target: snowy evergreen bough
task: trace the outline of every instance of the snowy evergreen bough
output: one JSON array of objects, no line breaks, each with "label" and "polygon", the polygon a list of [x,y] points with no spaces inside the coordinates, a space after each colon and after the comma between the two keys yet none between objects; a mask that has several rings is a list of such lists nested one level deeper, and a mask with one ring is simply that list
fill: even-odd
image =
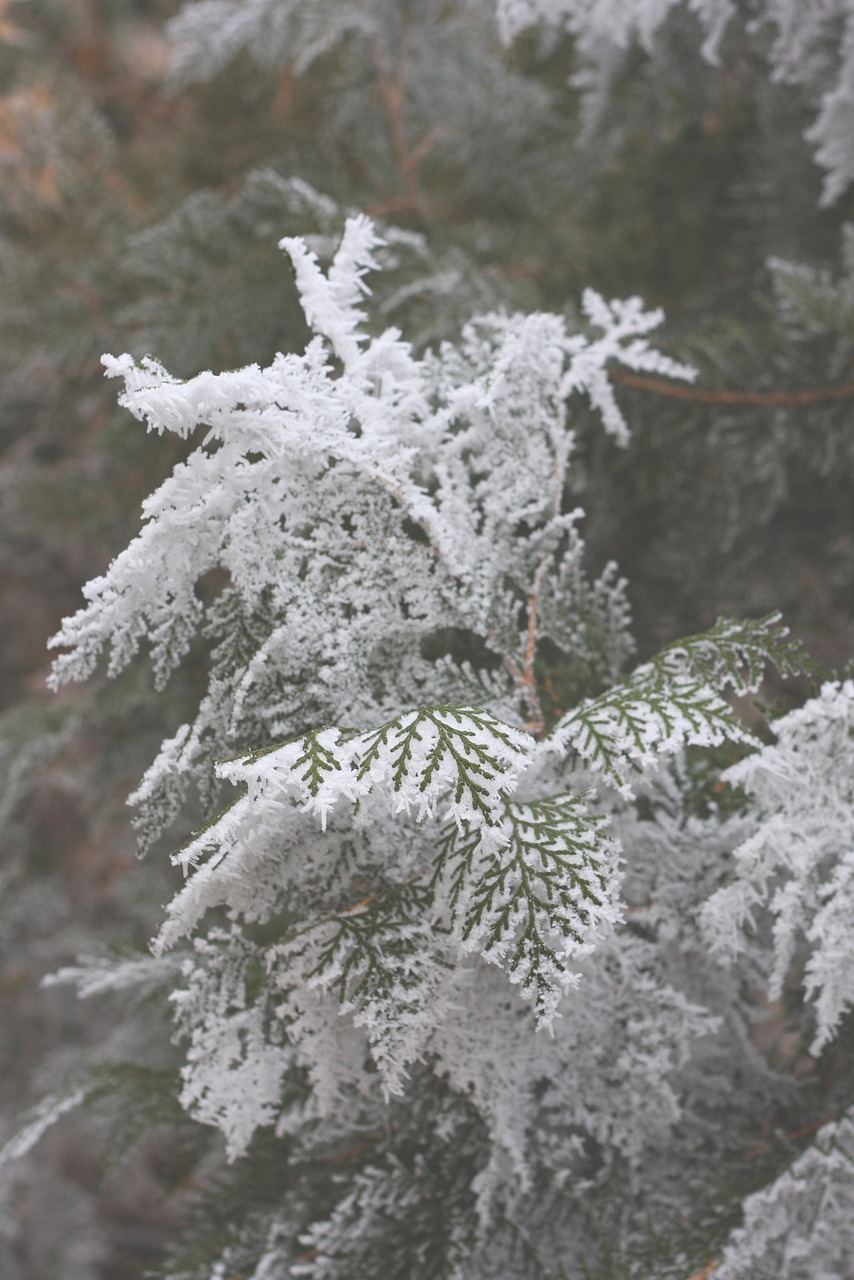
[{"label": "snowy evergreen bough", "polygon": [[850,0],[828,0],[824,3],[803,3],[798,0],[762,0],[756,4],[738,5],[732,0],[497,0],[497,16],[502,38],[508,43],[525,30],[540,25],[548,31],[564,30],[573,36],[581,63],[575,81],[586,94],[590,107],[602,98],[623,60],[626,50],[636,41],[649,51],[672,12],[683,7],[695,18],[702,35],[702,57],[715,66],[726,61],[721,45],[740,17],[749,36],[764,38],[768,45],[768,71],[774,80],[798,86],[810,96],[815,118],[805,136],[814,148],[815,159],[826,171],[822,203],[829,206],[843,194],[854,178],[854,94],[854,6]]},{"label": "snowy evergreen bough", "polygon": [[[0,1271],[14,1280],[90,1280],[154,1257],[111,1213],[111,1193],[92,1190],[87,1154],[106,1110],[111,1153],[145,1137],[122,1184],[155,1152],[154,1178],[198,1199],[168,1255],[158,1208],[154,1244],[163,1252],[146,1280],[852,1280],[852,0],[203,0],[164,8],[135,0],[18,6],[6,33],[1,592],[13,612],[52,610],[101,566],[101,548],[127,546],[61,628],[53,685],[91,678],[49,704],[34,692],[37,663],[3,643],[1,695],[17,698],[25,685],[6,680],[6,658],[27,675],[26,698],[0,718],[0,806],[7,854],[0,919],[1,1100],[11,1116],[45,1090],[0,1154]],[[806,681],[780,693],[786,714],[750,703],[770,665],[784,674],[800,666],[776,608],[835,671],[809,697]],[[117,815],[129,785],[140,847],[154,856],[133,871],[130,833]],[[667,299],[668,323],[634,297]]]},{"label": "snowy evergreen bough", "polygon": [[[693,373],[649,346],[661,313],[587,293],[580,332],[556,315],[483,314],[465,327],[460,341],[418,357],[394,328],[371,336],[363,300],[381,242],[371,222],[351,217],[327,272],[303,240],[284,240],[313,337],[302,356],[181,382],[154,360],[104,357],[108,375],[124,378],[123,404],[151,430],[204,438],[144,506],[145,525],[55,637],[54,685],[90,675],[104,650],[114,674],[146,647],[160,688],[201,636],[212,658],[197,716],[167,741],[132,798],[144,848],[166,831],[193,793],[208,818],[174,857],[186,876],[154,943],[154,959],[115,967],[116,990],[162,966],[184,1059],[179,1102],[191,1117],[222,1132],[229,1161],[254,1160],[266,1130],[287,1150],[276,1207],[235,1230],[212,1270],[170,1270],[175,1279],[236,1270],[255,1277],[534,1275],[586,1264],[612,1230],[627,1249],[643,1235],[644,1213],[677,1214],[680,1194],[666,1160],[672,1127],[707,1105],[680,1080],[693,1054],[714,1036],[737,1041],[758,1094],[768,1087],[761,1061],[744,1046],[748,1011],[719,1010],[696,922],[678,947],[662,945],[675,918],[656,916],[655,893],[637,887],[687,844],[726,852],[727,822],[684,826],[684,787],[656,801],[649,781],[687,748],[755,744],[729,698],[757,691],[769,659],[785,674],[800,662],[777,619],[720,623],[622,675],[631,651],[625,585],[611,564],[592,582],[583,567],[582,511],[567,502],[575,403],[585,398],[619,446],[629,437],[607,373],[612,364],[684,379]],[[542,702],[544,643],[582,674],[587,696],[555,716]],[[112,985],[107,967],[97,961],[57,975],[89,996]],[[325,1163],[325,1190],[308,1196],[304,1179]],[[634,808],[641,802],[657,814],[652,842]],[[341,1148],[359,1152],[353,1174],[338,1173]],[[686,918],[697,921],[702,883]]]}]

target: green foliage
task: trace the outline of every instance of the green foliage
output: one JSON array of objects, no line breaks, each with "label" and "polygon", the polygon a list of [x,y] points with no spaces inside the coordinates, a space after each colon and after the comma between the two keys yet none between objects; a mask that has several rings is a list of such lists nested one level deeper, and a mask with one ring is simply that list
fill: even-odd
[{"label": "green foliage", "polygon": [[567,956],[582,956],[590,949],[596,926],[590,910],[605,906],[613,853],[603,832],[607,820],[587,812],[584,798],[562,796],[526,804],[505,801],[503,819],[510,840],[497,857],[481,827],[449,826],[440,845],[435,876],[448,876],[452,911],[459,920],[462,944],[468,948],[481,947],[486,960],[506,966],[511,981],[519,984],[522,995],[533,1005],[540,1025],[551,1023],[561,991],[577,977],[566,968]]},{"label": "green foliage", "polygon": [[389,768],[393,791],[399,795],[415,773],[422,807],[425,811],[437,782],[450,772],[454,777],[452,792],[454,809],[459,812],[469,812],[488,825],[496,823],[494,803],[497,790],[512,785],[513,775],[508,770],[508,763],[522,764],[524,757],[519,733],[487,712],[467,708],[447,706],[421,709],[368,733],[356,777],[363,779],[375,769],[379,772]]},{"label": "green foliage", "polygon": [[725,741],[748,742],[752,739],[734,709],[721,697],[728,689],[738,696],[756,692],[769,662],[784,676],[801,673],[807,661],[800,646],[791,642],[776,613],[758,621],[735,623],[720,619],[707,633],[674,643],[648,663],[640,665],[622,684],[582,703],[558,721],[553,740],[560,749],[570,750],[619,788],[628,790],[627,762],[635,771],[649,766],[658,751],[672,751],[685,742],[714,748]]}]

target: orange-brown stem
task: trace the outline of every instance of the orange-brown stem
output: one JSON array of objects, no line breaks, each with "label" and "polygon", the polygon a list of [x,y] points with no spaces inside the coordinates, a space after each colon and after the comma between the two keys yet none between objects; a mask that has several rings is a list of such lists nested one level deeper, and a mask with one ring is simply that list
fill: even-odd
[{"label": "orange-brown stem", "polygon": [[714,1259],[699,1271],[692,1274],[687,1280],[708,1280],[717,1266],[718,1260]]},{"label": "orange-brown stem", "polygon": [[738,405],[764,407],[794,407],[854,397],[854,383],[843,383],[830,386],[784,391],[758,392],[742,390],[718,390],[689,387],[631,373],[621,369],[613,369],[608,372],[612,381],[657,394],[696,403]]},{"label": "orange-brown stem", "polygon": [[411,150],[408,146],[403,121],[403,108],[406,79],[404,40],[398,54],[393,76],[388,73],[378,42],[375,38],[370,43],[371,56],[377,79],[377,90],[384,109],[395,164],[403,182],[404,192],[402,196],[374,205],[367,211],[373,213],[410,211],[423,220],[427,216],[418,178],[418,166],[438,139],[440,131],[431,129]]},{"label": "orange-brown stem", "polygon": [[[784,1141],[793,1142],[808,1136],[836,1118],[835,1116],[827,1116],[799,1129],[782,1135]],[[752,1148],[741,1157],[745,1161],[770,1153],[774,1148],[774,1144],[770,1142],[763,1142]]]}]

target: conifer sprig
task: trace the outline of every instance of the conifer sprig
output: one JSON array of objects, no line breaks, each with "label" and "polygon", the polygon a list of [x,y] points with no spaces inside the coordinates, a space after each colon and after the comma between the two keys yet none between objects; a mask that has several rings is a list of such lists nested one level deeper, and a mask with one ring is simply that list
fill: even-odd
[{"label": "conifer sprig", "polygon": [[432,811],[439,796],[447,792],[452,796],[449,812],[459,823],[471,816],[490,825],[497,821],[495,814],[498,794],[513,791],[518,770],[526,765],[531,746],[527,735],[484,711],[466,707],[441,706],[413,711],[366,735],[357,774],[360,781],[390,781],[398,809],[408,810],[416,794],[419,818]]},{"label": "conifer sprig", "polygon": [[[168,974],[185,1113],[221,1131],[229,1161],[251,1153],[259,1129],[292,1136],[295,1153],[348,1149],[353,1132],[385,1134],[362,1167],[364,1200],[329,1178],[324,1209],[288,1185],[266,1238],[249,1249],[256,1276],[292,1267],[298,1238],[318,1252],[297,1265],[306,1273],[345,1279],[347,1259],[389,1256],[389,1239],[416,1239],[407,1259],[456,1257],[456,1273],[437,1263],[436,1280],[470,1271],[472,1240],[491,1242],[503,1217],[517,1226],[538,1187],[618,1176],[638,1195],[644,1158],[664,1145],[683,1104],[674,1072],[715,1019],[681,989],[655,933],[666,929],[635,884],[638,934],[622,930],[624,870],[643,879],[650,830],[675,866],[695,835],[656,813],[643,833],[630,806],[614,798],[686,745],[753,741],[726,697],[755,690],[769,657],[785,669],[798,665],[776,619],[725,624],[671,647],[620,680],[630,643],[624,585],[611,565],[592,585],[585,575],[580,509],[569,508],[576,399],[582,395],[618,444],[629,438],[607,371],[613,364],[680,377],[692,374],[648,345],[661,314],[586,292],[580,333],[558,314],[475,316],[456,342],[419,357],[394,328],[373,336],[364,285],[384,246],[363,216],[349,220],[328,272],[304,240],[285,239],[312,337],[303,355],[180,382],[155,360],[107,359],[109,373],[125,378],[124,404],[151,428],[204,439],[146,504],[144,530],[87,591],[87,606],[62,626],[54,683],[87,675],[106,649],[114,673],[146,644],[161,683],[200,637],[212,650],[207,688],[191,721],[172,734],[135,794],[155,830],[181,809],[188,780],[199,783],[203,827],[174,858],[187,874],[154,944],[153,977]],[[578,672],[582,698],[547,735],[535,685],[545,643]],[[461,1190],[452,1251],[447,1220],[425,1212],[428,1169],[417,1133],[430,1133]],[[478,1130],[477,1155],[461,1165],[454,1134]],[[204,825],[221,802],[216,788],[238,787],[237,800]],[[378,1248],[360,1249],[369,1206]],[[398,1140],[389,1107],[398,1107],[410,1137]],[[217,595],[198,588],[213,570],[224,584]],[[232,1266],[227,1248],[209,1273]]]},{"label": "conifer sprig", "polygon": [[616,843],[606,833],[607,819],[587,812],[586,797],[558,796],[532,803],[506,802],[502,805],[500,837],[476,824],[447,827],[439,847],[433,881],[447,879],[450,904],[463,950],[477,951],[489,962],[501,966],[535,1009],[538,1026],[551,1026],[561,995],[578,982],[578,974],[569,967],[591,951],[620,915],[614,888],[618,884]]},{"label": "conifer sprig", "polygon": [[724,696],[728,689],[739,696],[757,692],[769,663],[786,676],[803,671],[808,665],[800,646],[791,640],[776,613],[757,621],[719,620],[709,632],[674,643],[629,675],[626,680],[596,697],[584,701],[561,718],[545,748],[577,757],[626,794],[631,794],[630,776],[652,767],[659,756],[672,754],[686,745],[718,746],[726,740],[753,744],[757,741]]}]

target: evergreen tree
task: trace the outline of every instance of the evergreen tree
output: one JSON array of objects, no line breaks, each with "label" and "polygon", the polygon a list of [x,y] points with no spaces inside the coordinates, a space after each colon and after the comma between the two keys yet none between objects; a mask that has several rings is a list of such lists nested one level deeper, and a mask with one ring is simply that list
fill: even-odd
[{"label": "evergreen tree", "polygon": [[[767,727],[747,702],[769,672],[803,667],[778,618],[711,623],[717,611],[749,619],[781,607],[822,656],[839,665],[850,655],[850,292],[850,5],[460,2],[200,0],[170,20],[171,97],[158,88],[161,43],[148,5],[93,16],[98,71],[48,2],[9,45],[3,118],[22,183],[2,211],[6,380],[0,424],[11,445],[0,499],[11,514],[3,561],[60,584],[62,610],[87,575],[86,606],[61,626],[53,686],[107,671],[53,712],[15,705],[0,726],[12,859],[3,940],[10,955],[42,903],[56,927],[47,1000],[65,992],[140,1004],[69,1084],[38,1104],[5,1151],[19,1158],[82,1100],[112,1111],[130,1145],[156,1120],[175,1125],[174,1179],[196,1178],[199,1210],[161,1267],[162,1277],[529,1277],[848,1276],[851,1160],[847,913],[852,809],[851,682],[841,677]],[[157,931],[152,955],[92,953],[39,865],[33,824],[48,785],[104,820],[134,774],[137,836],[153,857],[125,883],[124,932]],[[92,357],[118,337],[130,353],[104,363],[125,384],[120,403],[172,446],[118,445]],[[145,524],[134,538],[125,495],[84,517],[75,490],[136,466]],[[57,446],[70,385],[86,411],[86,448]],[[92,1280],[101,1264],[93,1226],[63,1274]],[[65,68],[46,88],[24,64],[35,41]],[[136,81],[131,106],[111,81],[132,32]],[[39,1264],[10,1247],[8,1274],[36,1280]],[[180,841],[180,885],[153,868]],[[297,285],[289,292],[275,245],[282,233]],[[67,1054],[45,1068],[46,1081],[67,1074]],[[66,496],[65,524],[40,516]]]}]

